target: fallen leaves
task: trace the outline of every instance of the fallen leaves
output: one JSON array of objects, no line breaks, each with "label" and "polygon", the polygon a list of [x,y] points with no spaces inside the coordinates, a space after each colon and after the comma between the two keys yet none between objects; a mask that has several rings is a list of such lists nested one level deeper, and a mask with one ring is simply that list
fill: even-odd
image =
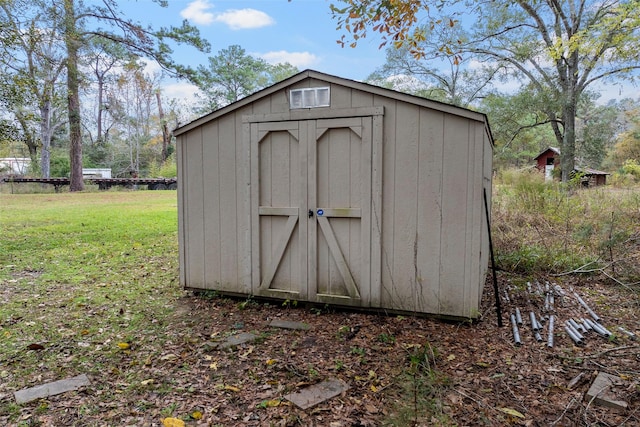
[{"label": "fallen leaves", "polygon": [[499,410],[511,416],[523,419],[526,417],[523,414],[516,410],[515,409],[503,407],[504,408],[499,408]]},{"label": "fallen leaves", "polygon": [[163,424],[164,427],[185,427],[185,422],[179,419],[175,418],[166,418],[162,420]]}]

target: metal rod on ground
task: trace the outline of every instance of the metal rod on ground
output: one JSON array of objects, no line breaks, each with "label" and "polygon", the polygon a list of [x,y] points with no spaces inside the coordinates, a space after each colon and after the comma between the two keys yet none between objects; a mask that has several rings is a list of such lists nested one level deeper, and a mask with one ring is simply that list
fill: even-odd
[{"label": "metal rod on ground", "polygon": [[570,318],[568,321],[574,329],[582,334],[587,332],[586,328],[585,328],[576,322],[574,319]]},{"label": "metal rod on ground", "polygon": [[518,325],[522,325],[523,323],[521,313],[519,308],[517,306],[515,309],[515,313],[516,321]]},{"label": "metal rod on ground", "polygon": [[565,330],[569,336],[575,343],[579,345],[582,344],[582,340],[565,324]]},{"label": "metal rod on ground", "polygon": [[600,324],[589,319],[587,319],[589,322],[594,331],[603,336],[608,338],[612,335],[610,331],[609,331]]},{"label": "metal rod on ground", "polygon": [[618,330],[619,330],[626,335],[631,339],[634,340],[637,338],[635,334],[632,332],[620,326],[618,326]]},{"label": "metal rod on ground", "polygon": [[488,235],[490,254],[492,268],[493,284],[495,297],[495,301],[497,314],[497,318],[498,326],[501,327],[503,326],[502,317],[502,312],[500,299],[497,278],[496,266],[494,254],[492,241],[490,219],[486,188],[483,188],[484,201]]},{"label": "metal rod on ground", "polygon": [[537,329],[534,333],[534,336],[537,342],[542,342],[543,340],[542,336],[541,335]]},{"label": "metal rod on ground", "polygon": [[574,294],[580,304],[586,309],[589,314],[596,322],[600,322],[602,320],[601,319],[586,303],[575,291]]},{"label": "metal rod on ground", "polygon": [[582,342],[584,338],[580,332],[576,329],[573,326],[569,321],[566,321],[565,323],[565,327],[568,329]]},{"label": "metal rod on ground", "polygon": [[547,346],[551,348],[552,346],[553,348],[554,340],[554,331],[553,333],[554,325],[554,315],[550,315],[549,320],[548,329]]},{"label": "metal rod on ground", "polygon": [[539,330],[541,325],[540,324],[537,320],[534,312],[530,312],[530,316],[531,326],[534,331],[535,331]]},{"label": "metal rod on ground", "polygon": [[594,330],[593,329],[587,320],[588,319],[583,318],[581,319],[580,319],[582,323],[581,323],[584,328],[588,331]]},{"label": "metal rod on ground", "polygon": [[511,314],[510,319],[511,319],[513,335],[514,337],[514,341],[516,345],[521,345],[521,342],[518,327],[516,322],[515,315]]}]

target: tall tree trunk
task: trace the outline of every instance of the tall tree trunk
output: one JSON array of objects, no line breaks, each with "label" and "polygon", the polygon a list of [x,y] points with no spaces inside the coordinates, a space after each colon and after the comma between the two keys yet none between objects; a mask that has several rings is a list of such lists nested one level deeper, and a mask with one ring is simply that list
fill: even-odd
[{"label": "tall tree trunk", "polygon": [[50,161],[51,129],[51,104],[50,100],[45,100],[42,104],[40,109],[41,119],[41,152],[40,161],[41,177],[46,178],[50,178]]},{"label": "tall tree trunk", "polygon": [[84,186],[82,170],[82,145],[81,122],[79,95],[78,56],[78,35],[76,25],[75,9],[74,0],[64,0],[65,16],[65,41],[67,52],[67,77],[69,130],[70,148],[70,191],[80,191],[84,190]]},{"label": "tall tree trunk", "polygon": [[97,144],[100,145],[107,139],[103,137],[103,110],[104,106],[103,103],[104,81],[104,75],[102,75],[96,71],[97,80],[98,86],[98,100],[97,123]]},{"label": "tall tree trunk", "polygon": [[162,161],[163,163],[167,160],[168,156],[168,149],[170,142],[170,136],[166,120],[164,114],[161,101],[160,91],[158,90],[156,93],[157,105],[158,103],[159,119],[161,124],[162,134]]},{"label": "tall tree trunk", "polygon": [[564,132],[563,143],[561,149],[561,160],[562,182],[566,182],[570,179],[575,167],[575,145],[576,137],[575,133],[576,119],[576,103],[568,99],[563,107],[563,116]]},{"label": "tall tree trunk", "polygon": [[28,148],[29,156],[33,165],[37,165],[37,152],[38,146],[37,141],[34,137],[30,131],[26,118],[21,114],[16,114],[16,118],[20,124],[24,135],[24,140],[25,144]]}]

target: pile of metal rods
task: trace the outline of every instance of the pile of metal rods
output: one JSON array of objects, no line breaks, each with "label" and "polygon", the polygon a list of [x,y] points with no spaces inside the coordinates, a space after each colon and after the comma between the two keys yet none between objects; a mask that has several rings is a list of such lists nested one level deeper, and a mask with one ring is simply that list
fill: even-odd
[{"label": "pile of metal rods", "polygon": [[[530,311],[528,321],[533,335],[537,342],[543,342],[544,325],[546,322],[546,345],[551,349],[554,345],[554,329],[556,325],[555,306],[556,300],[563,300],[568,295],[559,285],[546,282],[543,290],[541,283],[536,282],[535,287],[528,281],[527,286],[528,293],[544,294],[543,316],[537,316],[535,311]],[[593,331],[599,336],[608,339],[614,335],[602,325],[602,320],[577,293],[571,289],[572,295],[588,315],[584,317],[576,316],[570,318],[563,323],[564,331],[576,345],[584,345],[587,334]],[[510,316],[514,341],[517,346],[522,344],[520,329],[524,324],[522,313],[519,307],[515,307],[515,311]],[[619,326],[618,330],[633,340],[637,338],[635,334]]]}]

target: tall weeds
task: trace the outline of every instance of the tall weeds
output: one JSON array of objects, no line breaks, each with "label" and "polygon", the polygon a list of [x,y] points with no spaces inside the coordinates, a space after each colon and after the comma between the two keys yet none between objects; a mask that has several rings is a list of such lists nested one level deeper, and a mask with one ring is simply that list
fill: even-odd
[{"label": "tall weeds", "polygon": [[583,188],[573,183],[545,182],[542,174],[528,171],[522,172],[509,170],[500,174],[495,181],[494,190],[492,228],[499,268],[524,275],[549,274],[560,274],[573,271],[582,273],[605,274],[612,280],[625,284],[634,284],[640,280],[640,187],[622,189],[610,187]]}]

